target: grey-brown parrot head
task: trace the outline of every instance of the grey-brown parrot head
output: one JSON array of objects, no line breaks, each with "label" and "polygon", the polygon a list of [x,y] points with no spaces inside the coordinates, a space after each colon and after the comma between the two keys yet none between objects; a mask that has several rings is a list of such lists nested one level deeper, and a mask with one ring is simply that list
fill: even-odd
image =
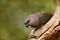
[{"label": "grey-brown parrot head", "polygon": [[39,22],[39,17],[38,16],[40,15],[35,14],[31,14],[33,15],[30,15],[26,18],[24,23],[26,27],[30,27],[29,26],[36,28],[34,27],[38,26]]},{"label": "grey-brown parrot head", "polygon": [[42,26],[40,25],[43,25],[47,23],[50,19],[52,16],[53,15],[46,12],[40,12],[38,13],[32,14],[27,17],[24,22],[25,26],[28,27],[30,26],[34,28],[38,28]]}]

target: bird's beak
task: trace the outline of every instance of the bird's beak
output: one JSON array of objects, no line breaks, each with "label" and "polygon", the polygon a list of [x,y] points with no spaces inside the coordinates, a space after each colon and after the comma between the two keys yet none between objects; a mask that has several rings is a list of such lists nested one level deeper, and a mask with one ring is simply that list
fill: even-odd
[{"label": "bird's beak", "polygon": [[24,24],[28,29],[29,25],[28,23],[24,23]]},{"label": "bird's beak", "polygon": [[24,24],[27,28],[31,25],[29,25],[30,20],[26,21]]}]

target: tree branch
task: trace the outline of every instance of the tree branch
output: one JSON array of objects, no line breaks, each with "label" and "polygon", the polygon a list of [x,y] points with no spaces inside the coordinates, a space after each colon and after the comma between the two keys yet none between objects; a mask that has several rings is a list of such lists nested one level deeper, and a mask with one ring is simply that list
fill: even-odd
[{"label": "tree branch", "polygon": [[[41,28],[36,31],[35,33],[31,32],[32,33],[29,38],[28,40],[60,40],[59,36],[60,38],[59,34],[60,36],[59,32],[60,33],[59,29],[60,31],[60,0],[56,0],[57,3],[56,6],[55,12],[53,16],[48,23],[45,24],[42,28],[41,30]],[[56,36],[55,37],[55,35],[56,35]],[[32,36],[33,36],[33,37],[32,38]]]}]

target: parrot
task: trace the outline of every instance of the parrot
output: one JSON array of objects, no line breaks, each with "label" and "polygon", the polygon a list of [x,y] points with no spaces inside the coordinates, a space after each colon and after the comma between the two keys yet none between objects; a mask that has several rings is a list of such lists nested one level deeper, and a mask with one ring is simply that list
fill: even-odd
[{"label": "parrot", "polygon": [[53,15],[54,14],[52,14],[48,12],[37,12],[39,13],[34,13],[27,16],[24,21],[24,25],[28,28],[29,26],[36,29],[36,30],[40,28],[44,25],[50,20]]}]

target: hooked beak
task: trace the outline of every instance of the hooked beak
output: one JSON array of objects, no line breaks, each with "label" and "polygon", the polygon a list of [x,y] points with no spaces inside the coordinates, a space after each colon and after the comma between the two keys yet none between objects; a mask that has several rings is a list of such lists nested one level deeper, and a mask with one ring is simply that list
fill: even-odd
[{"label": "hooked beak", "polygon": [[24,25],[28,28],[30,25],[28,23],[24,23]]},{"label": "hooked beak", "polygon": [[24,23],[27,28],[31,25],[29,25],[30,20],[28,20],[28,21]]}]

